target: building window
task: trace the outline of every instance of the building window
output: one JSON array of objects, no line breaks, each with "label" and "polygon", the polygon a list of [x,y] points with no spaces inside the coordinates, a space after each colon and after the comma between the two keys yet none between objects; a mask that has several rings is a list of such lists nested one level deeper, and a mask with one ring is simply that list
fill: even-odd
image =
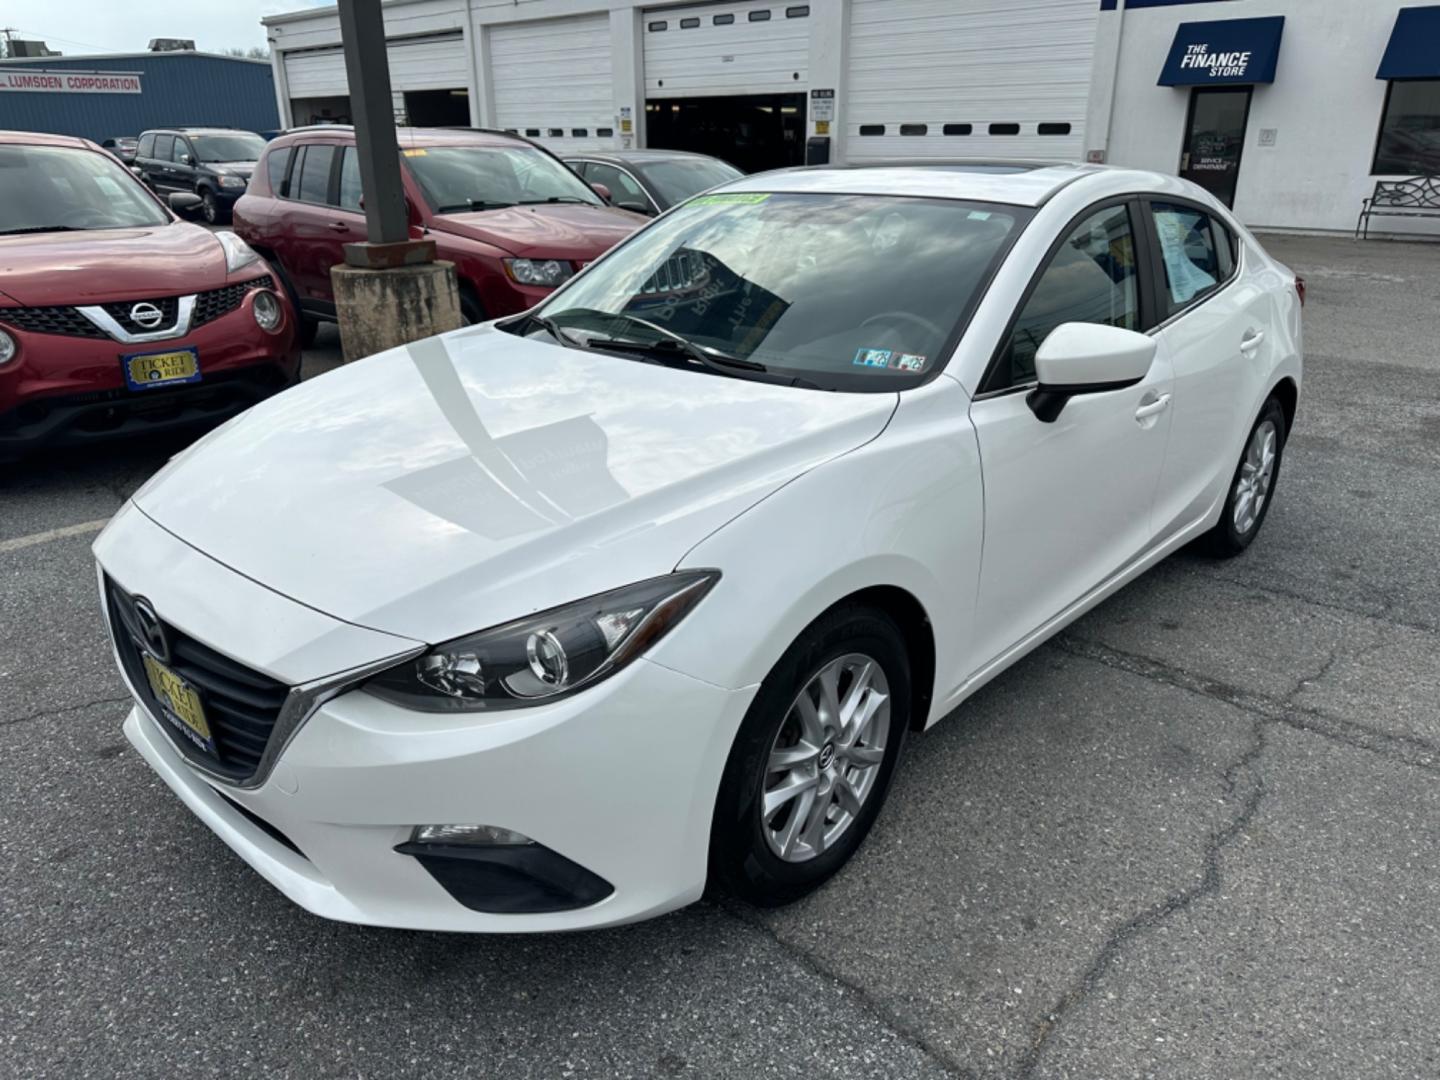
[{"label": "building window", "polygon": [[525,133],[527,137],[540,137],[541,133],[541,130],[537,128],[527,128]]},{"label": "building window", "polygon": [[769,21],[771,17],[771,12],[767,9],[763,10],[753,10],[748,13],[748,21],[753,22]]},{"label": "building window", "polygon": [[811,7],[807,4],[788,6],[785,13],[787,18],[799,18],[809,16]]},{"label": "building window", "polygon": [[1018,135],[1020,131],[1020,125],[1017,123],[991,123],[988,127],[988,133],[992,135],[1011,136]]},{"label": "building window", "polygon": [[948,123],[943,126],[943,134],[949,136],[961,136],[970,135],[973,130],[973,125],[969,123]]},{"label": "building window", "polygon": [[564,133],[563,129],[559,128],[550,128],[547,135],[551,138],[559,138],[563,137]]},{"label": "building window", "polygon": [[1038,134],[1044,136],[1065,136],[1071,134],[1072,126],[1070,123],[1062,123],[1052,122],[1038,124]]},{"label": "building window", "polygon": [[572,128],[571,133],[572,137],[581,138],[588,137],[588,129],[584,128]]},{"label": "building window", "polygon": [[701,19],[697,17],[681,18],[679,25],[681,29],[687,29],[698,28],[701,24]]},{"label": "building window", "polygon": [[912,123],[911,124],[900,124],[900,134],[903,136],[922,136],[927,134],[929,125]]},{"label": "building window", "polygon": [[1371,173],[1375,175],[1440,175],[1440,80],[1396,80],[1390,82]]},{"label": "building window", "polygon": [[648,24],[648,30],[651,32],[661,32],[667,30],[669,24],[665,21],[653,21]]},{"label": "building window", "polygon": [[867,125],[861,125],[858,133],[862,136],[883,136],[885,133],[885,125],[881,124],[871,124]]},{"label": "building window", "polygon": [[596,133],[597,137],[602,138],[608,138],[613,137],[614,132],[612,128],[597,128]]},{"label": "building window", "polygon": [[724,25],[732,25],[735,20],[734,14],[718,14],[713,17],[713,24],[717,26]]}]

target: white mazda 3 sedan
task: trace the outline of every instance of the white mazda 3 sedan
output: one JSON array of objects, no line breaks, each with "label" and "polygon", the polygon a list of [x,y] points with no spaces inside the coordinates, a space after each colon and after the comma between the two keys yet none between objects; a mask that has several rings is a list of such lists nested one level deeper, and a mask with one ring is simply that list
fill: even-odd
[{"label": "white mazda 3 sedan", "polygon": [[1300,390],[1302,283],[1202,189],[1172,177],[1100,167],[952,166],[799,170],[745,178],[666,213],[524,315],[431,338],[342,368],[254,407],[181,454],[121,510],[94,546],[117,659],[135,698],[125,733],[182,801],[275,887],[314,913],[355,922],[428,929],[523,932],[596,927],[649,917],[696,900],[709,883],[757,904],[780,904],[812,890],[851,858],[880,811],[908,733],[935,723],[1019,657],[1180,546],[1199,539],[1220,556],[1244,551],[1268,512]]}]

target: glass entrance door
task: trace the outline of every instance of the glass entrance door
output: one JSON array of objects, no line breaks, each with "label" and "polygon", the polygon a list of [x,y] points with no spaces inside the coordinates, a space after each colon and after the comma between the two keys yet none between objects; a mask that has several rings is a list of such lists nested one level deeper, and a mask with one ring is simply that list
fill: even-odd
[{"label": "glass entrance door", "polygon": [[1194,88],[1192,92],[1179,175],[1204,187],[1228,206],[1233,206],[1252,92],[1252,86],[1230,88]]}]

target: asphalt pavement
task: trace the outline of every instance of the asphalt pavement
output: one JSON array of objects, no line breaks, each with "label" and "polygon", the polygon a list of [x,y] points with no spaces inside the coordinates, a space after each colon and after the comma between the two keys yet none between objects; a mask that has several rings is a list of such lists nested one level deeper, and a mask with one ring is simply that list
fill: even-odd
[{"label": "asphalt pavement", "polygon": [[[289,904],[195,820],[131,750],[119,730],[127,706],[99,621],[90,544],[101,522],[178,447],[174,439],[48,457],[0,479],[0,1077],[555,1077],[1434,1078],[1440,1069],[1440,461],[1440,245],[1271,237],[1269,247],[1308,278],[1306,385],[1272,511],[1253,549],[1229,563],[1182,551],[1012,669],[939,726],[911,741],[887,808],[857,859],[818,895],[770,913],[709,900],[646,925],[558,937],[490,938],[374,930],[325,922]],[[338,341],[329,329],[306,358],[307,378],[338,363]]]}]

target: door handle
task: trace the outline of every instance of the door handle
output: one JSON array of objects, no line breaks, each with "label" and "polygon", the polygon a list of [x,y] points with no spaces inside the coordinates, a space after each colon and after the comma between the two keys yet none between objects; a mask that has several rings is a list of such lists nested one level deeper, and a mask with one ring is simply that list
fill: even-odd
[{"label": "door handle", "polygon": [[346,232],[350,229],[348,223],[339,221],[332,221],[328,226],[332,231],[339,232]]},{"label": "door handle", "polygon": [[1265,336],[1264,331],[1252,329],[1246,333],[1241,342],[1240,347],[1243,352],[1250,353],[1256,350],[1264,340]]},{"label": "door handle", "polygon": [[1159,414],[1167,408],[1171,399],[1171,394],[1166,393],[1151,401],[1143,403],[1135,411],[1135,417],[1139,422]]}]

